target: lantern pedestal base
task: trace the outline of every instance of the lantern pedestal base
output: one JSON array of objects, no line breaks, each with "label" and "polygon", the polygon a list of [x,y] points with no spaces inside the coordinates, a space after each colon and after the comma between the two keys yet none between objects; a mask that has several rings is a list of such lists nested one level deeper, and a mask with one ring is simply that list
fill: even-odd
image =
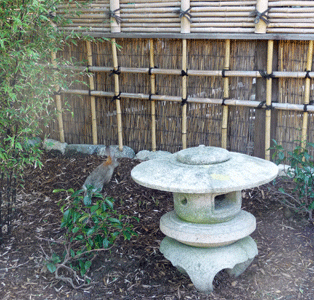
[{"label": "lantern pedestal base", "polygon": [[253,260],[258,253],[257,246],[254,240],[248,236],[232,244],[226,246],[210,248],[203,248],[195,247],[183,244],[169,237],[165,237],[161,243],[160,248],[161,253],[181,272],[187,274],[190,278],[197,290],[207,294],[213,291],[213,280],[217,273],[224,269],[226,269],[229,275],[238,276],[243,273]]}]

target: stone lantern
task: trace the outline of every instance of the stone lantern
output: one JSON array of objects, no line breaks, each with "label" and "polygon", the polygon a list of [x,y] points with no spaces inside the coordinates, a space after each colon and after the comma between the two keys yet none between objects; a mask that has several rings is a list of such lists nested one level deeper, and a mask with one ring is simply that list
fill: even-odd
[{"label": "stone lantern", "polygon": [[256,228],[256,221],[253,215],[241,209],[242,200],[241,195],[241,190],[255,187],[267,183],[276,177],[278,173],[278,168],[274,163],[258,158],[238,153],[230,152],[226,149],[202,146],[185,149],[174,154],[169,158],[152,160],[141,163],[132,170],[131,175],[134,181],[143,186],[173,193],[174,210],[163,215],[160,221],[160,229],[166,236],[161,243],[160,250],[164,255],[180,272],[187,273],[198,291],[209,293],[213,290],[212,282],[215,276],[219,271],[226,269],[229,274],[238,276],[248,267],[258,252],[256,242],[249,236]]}]

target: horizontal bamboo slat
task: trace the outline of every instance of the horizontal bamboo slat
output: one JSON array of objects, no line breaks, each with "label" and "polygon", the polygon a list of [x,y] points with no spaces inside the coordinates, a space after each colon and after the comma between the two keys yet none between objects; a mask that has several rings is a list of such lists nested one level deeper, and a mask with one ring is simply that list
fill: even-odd
[{"label": "horizontal bamboo slat", "polygon": [[[161,101],[177,102],[180,103],[182,102],[182,97],[177,96],[157,95],[126,93],[121,92],[121,98],[128,98],[142,100],[148,100]],[[62,93],[65,94],[88,95],[100,97],[114,97],[114,92],[97,91],[81,90],[74,90],[70,89],[68,90],[63,90]],[[245,100],[229,99],[225,99],[224,104],[230,106],[238,106],[254,108],[259,108],[261,103],[259,101]],[[300,104],[280,103],[272,103],[272,108],[280,110],[295,111],[304,112],[304,105]],[[212,99],[208,98],[204,98],[190,97],[188,99],[188,103],[209,104],[222,104],[223,100],[222,98]],[[314,112],[314,105],[308,105],[307,108],[308,112]]]}]

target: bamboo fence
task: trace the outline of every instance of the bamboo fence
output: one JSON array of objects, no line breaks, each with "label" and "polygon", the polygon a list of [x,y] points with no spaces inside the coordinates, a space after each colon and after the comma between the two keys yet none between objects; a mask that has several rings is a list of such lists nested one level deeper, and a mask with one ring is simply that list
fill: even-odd
[{"label": "bamboo fence", "polygon": [[[80,41],[78,46],[69,47],[65,52],[57,55],[74,56],[81,66],[63,67],[67,70],[82,72],[88,70],[82,78],[90,88],[88,89],[83,85],[74,85],[60,95],[63,107],[68,101],[74,113],[74,119],[65,111],[59,115],[59,133],[50,132],[57,140],[63,135],[67,143],[119,144],[120,150],[125,144],[138,151],[143,149],[175,151],[200,144],[219,146],[235,151],[262,156],[270,160],[269,148],[272,137],[291,150],[297,140],[314,142],[314,135],[312,124],[314,115],[312,70],[313,42],[287,41],[269,41],[162,39],[116,39],[117,44],[123,47],[117,52],[115,45],[108,42],[93,43]],[[256,70],[256,61],[260,58],[257,51],[263,43],[266,48],[264,70]],[[265,148],[264,154],[258,154],[256,134],[257,129],[263,132]],[[262,81],[262,86],[265,90],[264,98],[256,99],[257,80]],[[262,124],[256,117],[256,112],[265,111]],[[274,52],[277,59],[274,63]]]},{"label": "bamboo fence", "polygon": [[[57,7],[59,13],[73,20],[60,29],[77,31],[96,36],[112,38],[112,42],[79,42],[78,46],[72,46],[57,55],[67,58],[74,57],[79,66],[67,66],[64,71],[87,71],[85,76],[77,77],[88,85],[89,89],[82,85],[74,84],[55,97],[58,111],[69,102],[74,112],[75,120],[65,111],[58,115],[59,133],[54,133],[52,125],[49,133],[60,139],[71,143],[118,144],[121,151],[124,144],[132,147],[137,151],[143,149],[175,151],[200,144],[216,146],[271,159],[269,148],[273,138],[290,150],[296,145],[296,140],[301,140],[304,147],[306,141],[314,142],[314,131],[311,125],[314,117],[313,92],[313,79],[314,1],[244,0],[205,1],[191,0],[172,1],[142,0],[95,0],[85,5],[79,0],[76,4],[68,3]],[[115,41],[123,50],[117,51]],[[56,54],[52,55],[54,67]]]},{"label": "bamboo fence", "polygon": [[[82,0],[58,5],[58,12],[72,20],[61,29],[92,33],[125,33],[129,34],[140,33],[172,33],[244,33],[263,33],[282,34],[286,33],[297,34],[314,34],[314,29],[314,1],[307,1],[247,0],[238,1],[232,0],[216,1],[218,0],[202,1],[194,0],[166,1],[148,0],[150,1],[135,0],[131,2],[127,0],[96,0],[84,5]],[[190,27],[185,32],[182,28]]]}]

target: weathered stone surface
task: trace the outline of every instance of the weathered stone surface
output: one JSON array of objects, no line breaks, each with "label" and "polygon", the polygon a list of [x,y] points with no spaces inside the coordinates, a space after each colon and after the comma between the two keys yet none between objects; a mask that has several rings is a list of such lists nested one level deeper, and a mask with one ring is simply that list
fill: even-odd
[{"label": "weathered stone surface", "polygon": [[65,153],[67,145],[69,144],[65,143],[62,143],[56,140],[52,139],[45,139],[43,143],[43,148],[48,151],[54,150],[58,150],[59,151],[63,154]]},{"label": "weathered stone surface", "polygon": [[[123,146],[123,150],[121,151],[119,150],[119,146],[117,145],[110,145],[109,147],[114,154],[116,158],[129,158],[133,159],[135,157],[135,153],[133,149],[127,146]],[[105,146],[101,147],[97,153],[97,155],[103,156],[106,155],[106,146],[104,147]]]},{"label": "weathered stone surface", "polygon": [[160,151],[162,150],[154,151],[156,152],[146,150],[142,150],[137,153],[135,158],[138,159],[145,161],[148,160],[157,159],[168,158],[172,156],[173,154],[169,152],[165,151]]},{"label": "weathered stone surface", "polygon": [[85,154],[89,154],[90,155],[95,154],[100,146],[99,145],[85,144],[68,144],[66,148],[66,152],[71,151],[77,152]]},{"label": "weathered stone surface", "polygon": [[212,248],[200,248],[188,246],[166,236],[161,243],[160,250],[167,259],[180,271],[188,275],[196,288],[199,291],[207,294],[213,291],[213,280],[216,274],[221,270],[226,269],[230,275],[239,276],[249,265],[258,253],[256,244],[251,237],[247,237],[227,246]]},{"label": "weathered stone surface", "polygon": [[131,173],[133,180],[139,184],[151,188],[166,191],[186,193],[225,193],[255,187],[267,183],[276,177],[278,173],[278,168],[274,163],[258,158],[238,153],[230,152],[230,159],[221,163],[201,165],[191,165],[177,161],[177,154],[173,155],[169,158],[163,159],[150,160],[142,163],[134,168]]},{"label": "weathered stone surface", "polygon": [[223,222],[227,221],[231,219],[240,212],[242,202],[241,191],[237,191],[224,194],[218,194],[211,193],[201,194],[173,193],[174,203],[174,208],[178,216],[182,219],[189,222],[198,223],[214,223]]},{"label": "weathered stone surface", "polygon": [[178,152],[176,158],[177,156],[177,161],[185,164],[192,165],[206,165],[220,163],[224,162],[230,159],[231,158],[230,153],[230,152],[225,149],[216,147],[207,147],[204,145],[199,145],[201,146],[197,147],[188,148]]},{"label": "weathered stone surface", "polygon": [[160,222],[160,229],[165,235],[185,244],[198,247],[216,247],[229,244],[246,237],[254,231],[256,227],[256,220],[253,215],[245,211],[241,210],[234,218],[226,222],[213,224],[198,224],[184,221],[178,217],[174,210],[162,216]]}]

